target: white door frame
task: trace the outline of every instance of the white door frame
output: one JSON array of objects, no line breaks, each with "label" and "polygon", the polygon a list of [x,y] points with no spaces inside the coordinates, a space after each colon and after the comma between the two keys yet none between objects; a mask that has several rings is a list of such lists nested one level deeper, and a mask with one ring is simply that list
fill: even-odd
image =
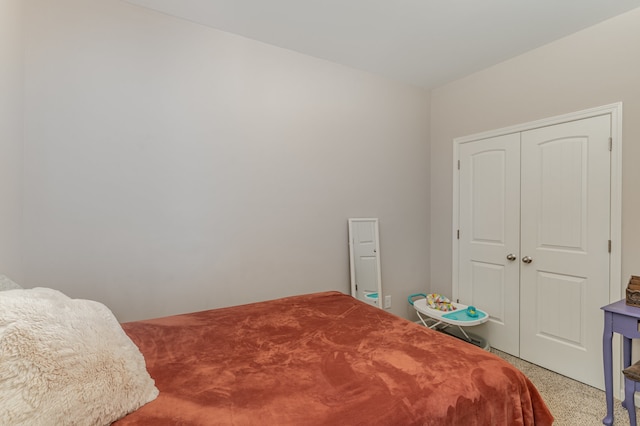
[{"label": "white door frame", "polygon": [[[459,241],[457,237],[459,226],[459,177],[458,172],[459,150],[461,144],[512,133],[516,133],[543,127],[607,114],[611,115],[612,148],[611,161],[611,175],[610,228],[611,244],[609,286],[609,301],[614,302],[621,299],[624,286],[621,275],[621,228],[622,206],[622,102],[611,104],[530,122],[453,139],[453,186],[452,255],[452,295],[454,300],[458,298],[459,284]],[[614,346],[614,371],[620,371],[620,342],[618,337]],[[620,391],[621,383],[619,375],[614,375],[614,390]]]}]

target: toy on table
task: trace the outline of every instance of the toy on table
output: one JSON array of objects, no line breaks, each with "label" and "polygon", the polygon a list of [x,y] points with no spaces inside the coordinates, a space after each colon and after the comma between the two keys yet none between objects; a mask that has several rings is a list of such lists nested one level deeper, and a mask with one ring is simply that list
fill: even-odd
[{"label": "toy on table", "polygon": [[439,294],[432,293],[427,295],[427,302],[429,307],[440,311],[447,312],[452,311],[457,309],[448,298]]},{"label": "toy on table", "polygon": [[476,306],[468,306],[467,309],[467,313],[470,317],[474,318],[478,317],[478,313],[475,307]]}]

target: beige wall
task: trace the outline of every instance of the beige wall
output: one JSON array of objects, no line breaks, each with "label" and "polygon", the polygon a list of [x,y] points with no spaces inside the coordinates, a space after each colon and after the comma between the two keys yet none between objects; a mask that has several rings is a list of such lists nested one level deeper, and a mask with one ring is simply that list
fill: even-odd
[{"label": "beige wall", "polygon": [[25,285],[55,287],[75,297],[96,299],[108,304],[122,321],[216,307],[316,291],[349,289],[347,217],[379,217],[384,291],[393,296],[393,313],[408,316],[407,294],[424,289],[429,277],[429,132],[430,96],[426,91],[143,9],[115,0],[28,0],[26,9],[25,102]]},{"label": "beige wall", "polygon": [[623,101],[623,148],[622,287],[630,274],[640,274],[640,220],[637,213],[640,208],[640,168],[636,164],[640,157],[640,74],[640,8],[510,60],[432,91],[431,168],[431,290],[451,294],[452,159],[453,138],[459,137],[616,102]]},{"label": "beige wall", "polygon": [[22,176],[23,108],[23,81],[24,81],[22,56],[23,52],[22,33],[22,0],[0,0],[0,168],[0,274],[4,274],[17,281],[22,280]]}]

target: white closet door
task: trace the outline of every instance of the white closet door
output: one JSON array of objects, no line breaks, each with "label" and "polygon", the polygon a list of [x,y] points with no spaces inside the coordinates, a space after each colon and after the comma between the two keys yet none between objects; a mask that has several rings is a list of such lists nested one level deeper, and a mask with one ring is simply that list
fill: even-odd
[{"label": "white closet door", "polygon": [[606,115],[522,132],[521,235],[521,256],[520,354],[522,358],[603,390],[602,357],[602,340],[603,316],[600,307],[608,303],[609,282],[610,166],[609,138],[611,133],[610,116]]},{"label": "white closet door", "polygon": [[519,272],[520,148],[520,133],[461,144],[459,153],[460,165],[459,184],[460,226],[458,295],[461,303],[478,306],[490,315],[489,321],[482,326],[482,335],[487,338],[491,346],[517,356],[519,352]]}]

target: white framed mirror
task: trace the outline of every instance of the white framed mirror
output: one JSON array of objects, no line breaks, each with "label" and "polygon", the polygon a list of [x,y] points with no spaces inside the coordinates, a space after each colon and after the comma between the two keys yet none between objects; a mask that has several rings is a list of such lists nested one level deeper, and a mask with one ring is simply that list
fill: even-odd
[{"label": "white framed mirror", "polygon": [[379,229],[378,218],[348,218],[349,240],[350,270],[351,280],[351,295],[362,301],[377,307],[382,308],[382,302],[383,298],[382,291],[380,260]]}]

